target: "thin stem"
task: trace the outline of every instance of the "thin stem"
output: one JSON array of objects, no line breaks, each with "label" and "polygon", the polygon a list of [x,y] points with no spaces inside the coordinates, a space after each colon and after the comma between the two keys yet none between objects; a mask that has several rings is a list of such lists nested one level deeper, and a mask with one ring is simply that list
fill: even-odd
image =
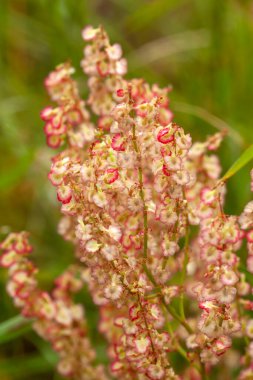
[{"label": "thin stem", "polygon": [[[132,128],[133,140],[133,144],[135,152],[136,152],[139,165],[138,168],[139,190],[140,197],[142,201],[143,207],[143,228],[144,232],[143,241],[143,255],[144,261],[143,268],[147,276],[151,282],[154,286],[159,288],[152,274],[149,270],[146,263],[147,259],[148,243],[148,227],[147,208],[145,202],[144,192],[143,187],[143,180],[142,161],[140,152],[138,148],[136,134],[135,124],[134,123]],[[162,302],[164,306],[171,316],[181,324],[186,330],[190,334],[194,333],[192,329],[185,320],[184,312],[183,317],[179,315],[173,307],[167,304],[162,294],[161,296]],[[188,252],[184,261],[184,270],[186,274],[186,268],[188,261]],[[187,358],[186,354],[182,348],[178,346],[179,350],[178,350],[181,355]],[[188,240],[187,242],[187,248],[188,246]]]},{"label": "thin stem", "polygon": [[176,348],[179,354],[189,363],[190,361],[188,357],[187,358],[187,354],[185,350],[178,344],[176,344]]},{"label": "thin stem", "polygon": [[140,151],[139,151],[137,143],[136,134],[135,124],[134,123],[132,128],[133,138],[133,144],[135,152],[136,152],[139,165],[138,166],[138,170],[139,190],[139,194],[142,202],[143,208],[143,228],[144,232],[143,241],[143,256],[145,260],[147,258],[148,244],[148,227],[147,208],[145,202],[144,192],[143,185],[143,180],[142,161]]},{"label": "thin stem", "polygon": [[202,380],[208,380],[208,377],[206,371],[205,366],[200,360],[200,369]]},{"label": "thin stem", "polygon": [[192,363],[188,356],[187,355],[187,351],[183,348],[178,340],[178,338],[174,333],[169,321],[168,322],[167,315],[165,315],[166,323],[167,328],[174,346],[177,352],[189,363],[198,370],[199,374],[200,372],[200,367],[198,364]]},{"label": "thin stem", "polygon": [[[183,287],[185,282],[187,267],[187,266],[189,259],[189,227],[188,222],[187,220],[186,226],[185,241],[183,250],[184,252],[184,256],[182,272],[181,277],[181,286]],[[180,313],[181,317],[185,320],[184,301],[184,292],[183,289],[180,298],[179,309],[180,307]]]},{"label": "thin stem", "polygon": [[176,310],[171,306],[167,304],[166,303],[163,297],[162,296],[162,301],[167,310],[171,315],[176,320],[184,327],[189,334],[192,334],[193,332],[192,328],[190,326],[185,320],[181,318],[181,316],[177,314]]},{"label": "thin stem", "polygon": [[150,330],[146,319],[145,311],[142,304],[139,292],[138,295],[138,299],[141,310],[142,315],[144,320],[145,326],[150,340],[153,353],[156,358],[156,354],[153,342],[151,332],[150,334]]},{"label": "thin stem", "polygon": [[[199,365],[197,364],[192,363],[189,359],[187,355],[187,353],[182,346],[178,343],[176,346],[177,352],[190,364],[199,372],[201,372],[201,369]],[[202,380],[205,379],[205,380],[207,379],[202,377]]]},{"label": "thin stem", "polygon": [[[236,300],[236,306],[238,314],[239,320],[243,319],[242,318],[242,314],[241,307],[239,300],[239,297],[237,295]],[[244,332],[243,336],[244,334],[244,340],[246,345],[249,345],[250,341],[247,335]],[[245,327],[242,322],[242,331],[245,332],[244,329],[245,331]]]},{"label": "thin stem", "polygon": [[[163,304],[172,317],[180,323],[186,330],[189,334],[192,334],[193,332],[192,328],[190,326],[176,311],[173,307],[167,304],[163,296],[164,295],[161,295],[161,299]],[[158,286],[152,274],[147,267],[146,263],[144,263],[143,268],[147,276],[152,283],[155,287],[159,287]]]}]

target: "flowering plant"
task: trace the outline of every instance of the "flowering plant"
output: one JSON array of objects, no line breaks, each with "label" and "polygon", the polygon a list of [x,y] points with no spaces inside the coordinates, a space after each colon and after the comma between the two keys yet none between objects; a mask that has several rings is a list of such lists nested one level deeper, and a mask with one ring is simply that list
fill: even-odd
[{"label": "flowering plant", "polygon": [[[174,122],[168,99],[169,88],[160,89],[157,85],[150,86],[142,79],[125,79],[127,64],[119,44],[111,45],[104,29],[87,26],[81,35],[87,43],[81,65],[88,78],[89,97],[86,102],[80,97],[77,85],[72,78],[74,71],[69,62],[60,65],[45,79],[45,86],[55,106],[46,108],[41,112],[47,143],[51,148],[63,148],[53,157],[49,178],[56,191],[63,215],[58,228],[60,235],[74,244],[76,260],[55,282],[55,287],[51,293],[40,290],[36,278],[37,269],[28,258],[31,251],[27,232],[11,233],[2,243],[1,266],[9,269],[7,290],[24,316],[33,320],[33,327],[39,335],[50,343],[59,356],[58,371],[64,376],[78,380],[103,380],[112,378],[130,380],[146,380],[207,379],[213,368],[219,368],[220,379],[231,378],[237,357],[240,361],[239,380],[253,380],[253,348],[252,287],[249,274],[253,272],[253,202],[248,203],[241,216],[226,215],[223,210],[225,195],[225,183],[220,178],[221,168],[215,152],[223,138],[224,133],[217,133],[202,142],[192,143],[191,136]],[[74,303],[73,296],[86,284],[100,313],[99,329],[108,342],[109,369],[95,363],[96,355],[89,338],[83,305]],[[247,267],[240,260],[240,250],[245,240],[248,248]],[[174,354],[181,356],[184,364],[176,370],[173,365]],[[253,191],[253,171],[251,171],[251,186]],[[236,340],[242,343],[231,346]]]}]

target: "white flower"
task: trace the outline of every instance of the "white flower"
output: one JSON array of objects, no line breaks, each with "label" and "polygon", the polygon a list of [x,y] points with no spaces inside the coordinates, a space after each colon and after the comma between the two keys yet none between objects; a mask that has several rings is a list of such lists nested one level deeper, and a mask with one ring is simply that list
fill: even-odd
[{"label": "white flower", "polygon": [[118,241],[119,241],[122,235],[121,229],[118,226],[114,225],[110,225],[107,231],[110,237],[115,240]]},{"label": "white flower", "polygon": [[228,286],[224,286],[217,294],[217,296],[219,300],[221,303],[230,304],[233,302],[236,296],[237,291],[235,287]]},{"label": "white flower", "polygon": [[57,305],[57,310],[55,314],[55,317],[56,321],[65,326],[70,326],[72,322],[72,319],[71,310],[61,303],[59,302]]},{"label": "white flower", "polygon": [[118,254],[117,248],[113,245],[105,245],[101,250],[102,255],[109,261],[111,261],[117,258]]},{"label": "white flower", "polygon": [[141,211],[143,207],[140,197],[138,197],[135,195],[136,196],[132,196],[129,200],[128,198],[128,208],[133,212],[137,212]]},{"label": "white flower", "polygon": [[106,206],[108,204],[107,199],[105,195],[102,191],[99,191],[95,193],[92,198],[94,202],[98,207],[102,208]]},{"label": "white flower", "polygon": [[165,162],[168,169],[168,170],[173,171],[182,169],[181,168],[181,159],[179,157],[175,156],[166,156],[165,158]]},{"label": "white flower", "polygon": [[114,275],[111,280],[111,281],[108,286],[106,286],[104,293],[105,297],[112,300],[116,300],[120,298],[123,291],[123,288],[119,281],[119,280],[116,275]]},{"label": "white flower", "polygon": [[148,337],[144,337],[144,336],[140,338],[135,340],[136,350],[137,348],[138,353],[144,354],[147,350],[150,345],[150,339]]},{"label": "white flower", "polygon": [[108,47],[107,49],[106,47],[106,51],[110,59],[115,60],[117,60],[121,58],[122,54],[122,49],[120,45],[116,43],[116,44],[113,45]]},{"label": "white flower", "polygon": [[155,364],[151,364],[148,366],[148,370],[147,372],[150,379],[155,380],[159,380],[164,378],[165,371],[162,367],[161,365]]},{"label": "white flower", "polygon": [[101,245],[102,244],[100,244],[94,239],[89,240],[86,244],[85,247],[88,252],[94,253],[98,251],[100,249]]},{"label": "white flower", "polygon": [[90,26],[86,26],[82,31],[82,36],[85,41],[88,41],[93,40],[96,36],[100,29],[98,28],[96,29],[89,25]]},{"label": "white flower", "polygon": [[232,269],[225,269],[221,276],[221,280],[224,285],[229,285],[227,286],[235,285],[239,280],[238,276],[235,273]]},{"label": "white flower", "polygon": [[94,173],[94,169],[90,167],[86,166],[88,165],[83,164],[83,166],[81,168],[80,173],[82,178],[84,182],[89,181],[93,181],[95,178]]},{"label": "white flower", "polygon": [[159,217],[159,218],[162,223],[169,224],[173,224],[177,222],[178,217],[176,213],[177,212],[172,211],[171,208],[169,208],[161,210]]},{"label": "white flower", "polygon": [[165,257],[172,256],[179,250],[179,246],[178,246],[177,242],[173,241],[170,241],[168,237],[165,236],[162,243],[163,254]]},{"label": "white flower", "polygon": [[75,234],[78,239],[82,241],[86,241],[90,239],[91,239],[92,235],[91,233],[92,231],[92,226],[89,224],[84,224],[82,217],[78,217],[78,223],[75,230]]},{"label": "white flower", "polygon": [[189,152],[189,157],[193,159],[196,158],[197,158],[202,155],[203,155],[206,149],[206,143],[202,143],[198,142],[193,144]]},{"label": "white flower", "polygon": [[190,181],[190,177],[188,172],[185,170],[180,170],[182,171],[178,171],[172,174],[172,177],[175,182],[180,185],[185,185]]}]

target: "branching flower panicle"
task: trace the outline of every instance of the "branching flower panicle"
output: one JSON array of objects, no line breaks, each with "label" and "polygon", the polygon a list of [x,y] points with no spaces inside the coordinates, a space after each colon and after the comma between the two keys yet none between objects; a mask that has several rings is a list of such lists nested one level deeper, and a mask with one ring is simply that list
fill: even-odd
[{"label": "branching flower panicle", "polygon": [[[233,338],[246,338],[245,353],[241,361],[242,367],[239,380],[251,379],[253,367],[253,330],[251,286],[242,270],[239,252],[245,240],[248,248],[247,271],[253,273],[253,205],[250,201],[240,216],[226,215],[223,210],[226,189],[219,181],[221,166],[215,153],[225,135],[219,132],[202,142],[192,142],[191,136],[173,120],[168,97],[169,87],[161,89],[156,85],[151,86],[142,79],[126,80],[127,64],[119,44],[111,45],[104,28],[87,26],[81,34],[86,44],[81,66],[88,79],[89,96],[85,102],[80,95],[77,84],[73,78],[74,70],[69,62],[58,66],[45,80],[45,86],[55,106],[46,107],[41,113],[47,144],[52,148],[62,148],[53,158],[48,178],[55,188],[62,215],[58,228],[59,234],[74,244],[76,262],[55,281],[55,287],[50,294],[39,288],[36,278],[37,270],[28,258],[31,250],[26,233],[10,234],[2,244],[1,266],[8,268],[9,276],[7,291],[25,316],[33,319],[36,332],[50,343],[59,356],[58,370],[64,376],[78,380],[97,380],[113,378],[124,380],[155,380],[206,379],[206,374],[217,364],[226,373],[224,358],[234,355],[236,351],[232,347]],[[83,286],[87,286],[100,312],[99,330],[108,341],[109,369],[94,364],[96,356],[88,337],[84,308],[72,301],[72,294],[79,291]],[[190,367],[184,365],[177,375],[170,356],[172,352],[179,354]]]}]

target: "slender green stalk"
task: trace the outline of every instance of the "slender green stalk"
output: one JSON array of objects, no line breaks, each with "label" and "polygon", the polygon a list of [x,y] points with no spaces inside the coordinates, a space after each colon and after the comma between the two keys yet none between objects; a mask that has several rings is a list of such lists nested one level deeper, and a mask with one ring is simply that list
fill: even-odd
[{"label": "slender green stalk", "polygon": [[[139,190],[140,197],[142,201],[143,207],[143,227],[144,231],[143,242],[143,255],[144,261],[143,268],[147,276],[151,282],[155,287],[159,289],[159,288],[152,274],[149,270],[146,263],[147,259],[148,243],[148,227],[147,208],[145,202],[143,187],[143,182],[142,161],[140,153],[138,147],[137,143],[135,126],[134,124],[132,128],[133,138],[133,144],[135,152],[136,152],[139,164],[138,168]],[[166,303],[162,293],[161,294],[162,303],[171,316],[181,324],[186,330],[190,335],[194,332],[185,320],[184,312],[181,317],[172,306]],[[187,246],[185,243],[185,247],[187,247],[185,255],[184,264],[184,274],[182,280],[184,280],[186,272],[186,268],[188,261],[188,236],[187,238]],[[183,348],[178,344],[177,346],[177,350],[188,362],[187,354]],[[183,308],[183,298],[182,300],[182,310]]]},{"label": "slender green stalk", "polygon": [[156,356],[156,354],[153,342],[151,333],[147,322],[145,312],[143,308],[139,292],[138,294],[138,299],[141,310],[145,325],[146,329],[147,332],[151,343],[152,350],[154,355]]},{"label": "slender green stalk", "polygon": [[[192,328],[190,326],[176,311],[172,306],[167,304],[163,296],[164,295],[161,295],[161,299],[163,304],[166,309],[174,319],[178,321],[186,330],[189,334],[192,334],[193,332]],[[159,287],[158,286],[152,274],[147,267],[146,263],[144,263],[143,268],[146,274],[149,279],[153,284],[155,287]]]},{"label": "slender green stalk", "polygon": [[139,190],[140,197],[143,205],[143,228],[144,232],[143,241],[143,256],[145,260],[147,258],[148,244],[148,227],[147,208],[145,202],[144,192],[143,185],[143,179],[142,162],[141,155],[138,148],[136,136],[136,131],[135,126],[134,124],[132,128],[133,138],[133,143],[134,149],[137,155],[137,158],[139,163],[138,170]]},{"label": "slender green stalk", "polygon": [[[183,287],[185,282],[187,267],[187,266],[189,259],[189,226],[187,221],[186,226],[185,241],[183,250],[184,254],[183,266],[181,276],[181,286]],[[179,306],[180,310],[180,314],[183,319],[185,320],[184,301],[184,289],[182,289],[182,293],[181,293]]]},{"label": "slender green stalk", "polygon": [[24,317],[22,315],[18,315],[14,317],[6,321],[5,321],[0,324],[0,338],[5,335],[8,334],[13,331],[30,324],[32,320]]},{"label": "slender green stalk", "polygon": [[202,380],[208,380],[208,377],[205,369],[205,365],[201,362],[200,363],[201,366],[200,367]]},{"label": "slender green stalk", "polygon": [[[242,320],[242,312],[240,303],[239,298],[237,295],[236,300],[236,306],[239,318],[239,320]],[[243,335],[245,344],[247,347],[250,343],[250,341],[246,333],[245,332],[245,326],[246,325],[242,324],[242,330],[244,334]]]}]

